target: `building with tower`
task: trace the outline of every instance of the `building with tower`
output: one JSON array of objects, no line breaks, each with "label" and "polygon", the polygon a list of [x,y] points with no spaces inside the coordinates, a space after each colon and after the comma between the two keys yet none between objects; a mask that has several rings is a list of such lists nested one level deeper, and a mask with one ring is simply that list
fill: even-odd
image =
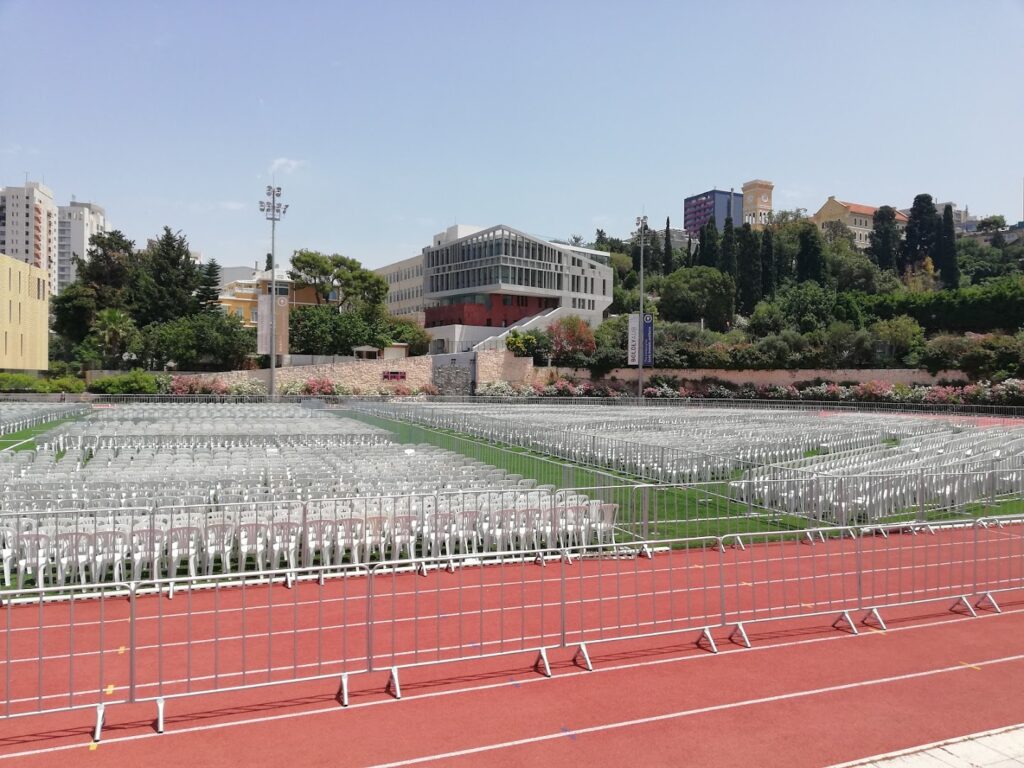
[{"label": "building with tower", "polygon": [[768,224],[770,215],[772,211],[772,196],[774,185],[771,181],[756,179],[744,183],[742,187],[743,203],[743,222],[749,224],[756,230],[762,229]]}]

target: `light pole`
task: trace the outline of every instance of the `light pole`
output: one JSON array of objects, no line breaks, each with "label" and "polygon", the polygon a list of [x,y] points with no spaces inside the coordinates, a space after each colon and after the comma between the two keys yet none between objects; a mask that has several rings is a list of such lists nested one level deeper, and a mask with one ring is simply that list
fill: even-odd
[{"label": "light pole", "polygon": [[639,231],[640,239],[640,267],[639,290],[640,297],[639,314],[640,323],[638,365],[638,398],[643,399],[643,372],[644,350],[644,256],[645,237],[648,219],[646,215],[636,217],[636,225]]},{"label": "light pole", "polygon": [[288,205],[279,202],[282,193],[281,186],[267,185],[265,193],[268,200],[259,202],[259,210],[265,214],[265,218],[271,222],[271,253],[270,268],[271,274],[270,303],[270,372],[268,393],[272,402],[276,397],[276,360],[277,356],[276,315],[277,292],[276,287],[276,224],[288,210]]}]

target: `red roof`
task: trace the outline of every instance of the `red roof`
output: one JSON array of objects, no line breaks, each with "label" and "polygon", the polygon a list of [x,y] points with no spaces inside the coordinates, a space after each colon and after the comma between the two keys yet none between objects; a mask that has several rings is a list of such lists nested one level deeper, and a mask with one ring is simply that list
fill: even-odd
[{"label": "red roof", "polygon": [[[870,206],[842,201],[837,201],[842,205],[848,209],[852,213],[867,216],[872,216],[878,208]],[[907,222],[909,217],[897,210],[895,214],[895,220],[903,222]]]}]

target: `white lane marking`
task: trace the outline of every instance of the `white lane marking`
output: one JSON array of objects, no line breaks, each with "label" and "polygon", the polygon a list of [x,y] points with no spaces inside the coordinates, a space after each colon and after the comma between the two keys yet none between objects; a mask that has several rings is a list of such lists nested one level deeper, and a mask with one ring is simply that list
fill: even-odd
[{"label": "white lane marking", "polygon": [[[596,668],[592,671],[576,670],[560,673],[553,678],[532,677],[515,680],[403,696],[403,701],[423,700],[543,682],[571,680],[576,677],[685,662],[712,660],[722,656],[703,653],[691,653],[686,655]],[[104,745],[136,741],[153,737],[200,732],[230,727],[256,724],[338,712],[339,708],[335,705],[319,709],[196,726],[167,731],[163,734],[147,733],[104,739]],[[749,653],[843,640],[861,640],[886,636],[873,633],[854,635],[840,633],[833,635],[808,639],[725,650],[724,653]],[[76,743],[0,755],[0,760],[82,748],[80,743]],[[939,626],[965,620],[966,617],[960,616],[909,626],[891,628],[885,635]],[[388,698],[349,705],[348,709],[359,709],[392,703],[392,699]],[[981,614],[974,620],[995,619],[1024,613],[1024,608],[997,614]],[[964,670],[964,667],[957,666],[949,671]]]},{"label": "white lane marking", "polygon": [[[560,738],[603,732],[728,710],[826,694],[916,679],[954,672],[962,671],[964,667],[958,665],[916,672],[764,697],[679,711],[629,720],[611,722],[588,727],[495,743],[459,750],[369,766],[369,768],[396,768],[478,754],[544,742]],[[990,666],[1024,660],[1024,653],[1012,656],[977,662],[978,667]]]}]

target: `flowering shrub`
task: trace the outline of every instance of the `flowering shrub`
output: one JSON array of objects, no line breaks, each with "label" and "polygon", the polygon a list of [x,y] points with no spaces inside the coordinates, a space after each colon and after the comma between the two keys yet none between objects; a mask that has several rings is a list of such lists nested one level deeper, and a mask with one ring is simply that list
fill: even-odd
[{"label": "flowering shrub", "polygon": [[300,395],[304,393],[304,382],[296,380],[291,380],[282,382],[277,386],[278,394],[282,395],[291,396]]},{"label": "flowering shrub", "polygon": [[260,396],[265,395],[267,391],[265,386],[262,381],[252,378],[248,378],[235,381],[228,386],[228,393],[237,396]]},{"label": "flowering shrub", "polygon": [[[683,382],[676,386],[662,380],[644,388],[645,398],[753,399],[822,402],[883,402],[902,403],[1024,405],[1024,379],[1007,379],[995,384],[986,381],[964,385],[912,385],[873,381],[847,386],[834,383],[818,383],[802,385],[733,385],[715,381]],[[484,396],[507,397],[594,397],[611,398],[635,396],[635,385],[627,382],[576,383],[561,378],[550,384],[519,387],[506,382],[497,382],[481,385],[477,394]]]},{"label": "flowering shrub", "polygon": [[302,389],[302,394],[315,395],[335,395],[335,386],[333,381],[326,377],[311,377],[304,382]]}]

